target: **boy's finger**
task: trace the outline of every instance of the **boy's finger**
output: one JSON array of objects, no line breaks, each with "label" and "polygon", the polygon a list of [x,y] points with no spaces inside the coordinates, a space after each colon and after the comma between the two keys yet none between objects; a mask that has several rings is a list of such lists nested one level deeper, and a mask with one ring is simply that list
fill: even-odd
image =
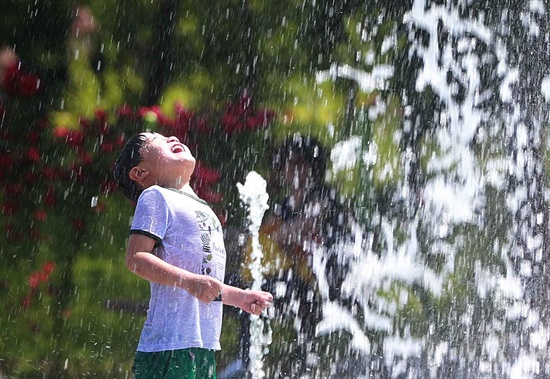
[{"label": "boy's finger", "polygon": [[266,308],[270,306],[271,304],[271,302],[270,301],[262,300],[264,301],[260,301],[256,303],[262,307],[262,308]]}]

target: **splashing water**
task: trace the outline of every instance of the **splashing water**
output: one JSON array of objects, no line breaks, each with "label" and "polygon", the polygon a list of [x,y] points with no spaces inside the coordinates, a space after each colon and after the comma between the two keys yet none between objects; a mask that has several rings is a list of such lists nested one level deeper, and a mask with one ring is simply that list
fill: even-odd
[{"label": "splashing water", "polygon": [[[352,350],[361,353],[367,364],[363,374],[391,377],[545,378],[550,372],[550,364],[546,356],[550,338],[547,307],[548,289],[544,259],[546,252],[548,186],[544,174],[544,150],[548,137],[542,125],[549,121],[543,105],[550,97],[550,81],[539,61],[530,62],[528,51],[535,46],[545,47],[545,3],[533,0],[507,8],[476,13],[475,5],[462,3],[458,5],[416,0],[403,20],[409,34],[409,58],[418,59],[421,68],[416,72],[414,90],[419,96],[402,96],[405,111],[404,132],[418,136],[403,144],[402,161],[406,173],[394,197],[396,203],[406,204],[399,215],[372,211],[368,225],[358,232],[355,245],[339,246],[339,254],[354,257],[340,294],[357,302],[359,310],[350,311],[325,299],[323,321],[318,328],[318,333],[346,331],[352,336]],[[364,147],[359,136],[351,136],[333,148],[333,170],[344,170],[362,161],[367,168],[376,163],[376,146],[374,140]],[[389,67],[370,73],[344,65],[333,65],[332,69],[317,75],[317,81],[352,79],[362,89],[384,88],[383,82],[395,72]],[[435,128],[427,132],[415,117],[425,110],[414,108],[426,105],[416,100],[429,90],[432,95]],[[314,266],[321,294],[326,286],[322,257],[319,253]],[[436,146],[428,157],[422,155],[423,142],[430,140]],[[424,162],[420,181],[412,171],[419,171],[420,162]],[[378,355],[385,369],[373,364]],[[381,249],[372,245],[375,233]],[[511,44],[510,30],[519,41]]]},{"label": "splashing water", "polygon": [[[266,181],[258,174],[252,171],[246,177],[245,184],[237,183],[241,201],[246,207],[249,213],[249,224],[248,228],[251,235],[252,245],[251,261],[249,267],[253,279],[251,288],[254,290],[260,290],[263,281],[262,266],[261,262],[263,257],[262,247],[259,241],[259,231],[264,213],[269,208],[268,203],[268,195],[266,189]],[[260,379],[265,377],[265,372],[263,368],[263,358],[265,349],[271,342],[271,334],[264,322],[259,316],[251,315],[250,331],[249,368],[252,378],[256,378]]]}]

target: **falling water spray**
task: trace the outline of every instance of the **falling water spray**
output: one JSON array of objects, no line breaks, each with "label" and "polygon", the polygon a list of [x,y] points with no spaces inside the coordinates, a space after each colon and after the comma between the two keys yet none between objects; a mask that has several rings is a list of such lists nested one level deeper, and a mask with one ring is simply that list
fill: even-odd
[{"label": "falling water spray", "polygon": [[[260,291],[263,278],[261,262],[263,257],[263,253],[261,245],[259,241],[259,231],[264,213],[269,207],[267,202],[269,197],[266,190],[266,181],[256,172],[252,171],[247,175],[244,186],[239,182],[237,185],[242,203],[245,205],[248,211],[249,224],[248,229],[250,233],[252,242],[252,257],[249,267],[253,279],[251,289]],[[249,369],[254,379],[265,378],[265,372],[263,368],[263,358],[266,348],[271,342],[271,336],[270,331],[265,331],[268,327],[260,316],[250,315],[250,341],[249,358],[250,360]]]},{"label": "falling water spray", "polygon": [[[379,241],[379,250],[365,249],[347,275],[349,292],[362,311],[362,318],[339,324],[333,320],[330,329],[375,331],[376,339],[363,342],[369,356],[382,355],[387,377],[402,377],[545,378],[550,370],[547,358],[550,334],[546,326],[548,290],[545,259],[548,224],[548,184],[543,158],[548,136],[543,127],[549,119],[542,101],[548,101],[547,30],[547,7],[543,1],[503,2],[494,9],[481,9],[472,3],[415,0],[403,19],[408,41],[408,56],[415,71],[410,71],[411,87],[403,97],[403,130],[392,137],[402,145],[403,180],[397,186],[392,205],[404,204],[401,212],[386,214],[375,209],[369,215],[369,226]],[[350,79],[367,92],[400,71],[389,67],[380,70],[369,62],[368,67],[337,65],[317,75],[318,81]],[[353,135],[335,146],[337,152],[334,167],[349,167],[361,160],[368,169],[380,158],[374,141],[363,147],[359,138]],[[367,110],[370,123],[386,108],[384,96]],[[413,313],[414,303],[418,304],[416,316],[425,323],[404,322],[400,314],[403,310]]]}]

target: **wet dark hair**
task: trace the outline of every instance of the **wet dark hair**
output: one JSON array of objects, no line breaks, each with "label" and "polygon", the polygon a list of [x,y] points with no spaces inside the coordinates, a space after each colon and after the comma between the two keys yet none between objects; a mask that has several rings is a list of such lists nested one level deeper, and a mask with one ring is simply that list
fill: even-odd
[{"label": "wet dark hair", "polygon": [[129,173],[133,167],[135,167],[144,159],[141,155],[142,148],[145,146],[147,139],[144,134],[139,134],[130,138],[126,143],[115,163],[113,171],[113,176],[123,194],[131,200],[136,202],[143,189],[134,181],[129,177]]},{"label": "wet dark hair", "polygon": [[298,157],[311,165],[313,178],[317,182],[323,182],[327,168],[327,152],[318,140],[310,136],[304,136],[298,133],[286,138],[276,150],[273,156],[272,163],[273,168],[277,169],[281,169],[284,167],[284,163]]}]

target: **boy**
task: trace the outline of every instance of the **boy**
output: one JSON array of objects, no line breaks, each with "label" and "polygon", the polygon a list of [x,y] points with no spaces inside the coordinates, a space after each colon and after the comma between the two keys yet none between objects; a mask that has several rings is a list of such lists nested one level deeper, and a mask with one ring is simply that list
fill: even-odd
[{"label": "boy", "polygon": [[133,368],[136,379],[177,378],[216,378],[214,351],[220,349],[219,339],[222,319],[222,303],[238,307],[251,314],[258,315],[272,303],[272,295],[266,292],[244,290],[224,284],[225,254],[221,224],[207,204],[195,195],[189,184],[195,165],[195,160],[188,148],[175,137],[166,137],[156,133],[141,133],[127,142],[115,165],[114,175],[123,193],[137,204],[126,251],[126,265],[132,272],[151,282],[151,297],[147,317],[139,342]]}]

